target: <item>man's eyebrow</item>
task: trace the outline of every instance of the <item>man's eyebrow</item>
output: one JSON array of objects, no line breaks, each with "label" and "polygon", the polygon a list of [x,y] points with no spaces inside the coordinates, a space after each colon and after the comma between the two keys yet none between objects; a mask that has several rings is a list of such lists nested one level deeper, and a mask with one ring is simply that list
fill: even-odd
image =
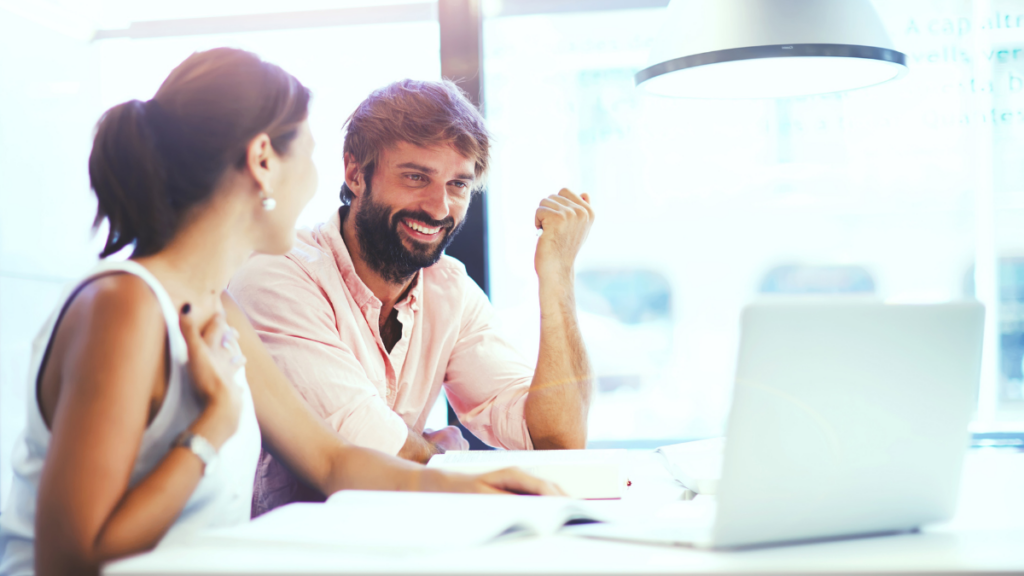
[{"label": "man's eyebrow", "polygon": [[407,162],[398,165],[398,168],[408,168],[412,169],[428,174],[434,175],[438,172],[436,169],[432,168],[412,162]]},{"label": "man's eyebrow", "polygon": [[[437,175],[438,170],[413,162],[407,162],[397,165],[398,168],[404,168],[416,170],[431,175]],[[475,175],[468,173],[457,174],[455,178],[459,180],[466,180],[471,181],[475,179]]]}]

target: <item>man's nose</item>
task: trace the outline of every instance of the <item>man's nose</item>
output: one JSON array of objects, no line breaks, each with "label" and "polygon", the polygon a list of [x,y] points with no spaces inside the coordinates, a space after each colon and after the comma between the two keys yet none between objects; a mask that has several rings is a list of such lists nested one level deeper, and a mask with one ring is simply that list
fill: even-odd
[{"label": "man's nose", "polygon": [[446,187],[443,183],[433,183],[425,189],[421,197],[420,208],[435,220],[442,220],[446,218],[450,215],[450,205]]}]

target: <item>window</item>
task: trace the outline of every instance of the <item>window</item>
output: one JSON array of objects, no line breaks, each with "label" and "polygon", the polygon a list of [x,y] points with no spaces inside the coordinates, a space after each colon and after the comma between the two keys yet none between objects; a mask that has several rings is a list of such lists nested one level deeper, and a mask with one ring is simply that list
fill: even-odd
[{"label": "window", "polygon": [[759,291],[763,294],[861,294],[868,295],[875,293],[875,282],[868,271],[858,266],[807,266],[783,265],[772,269],[762,281]]},{"label": "window", "polygon": [[[590,420],[590,440],[683,439],[719,434],[723,429],[736,356],[740,310],[760,292],[859,293],[905,302],[933,302],[962,298],[963,271],[976,259],[993,263],[998,252],[1024,247],[1024,50],[1024,0],[992,1],[984,14],[970,2],[877,0],[876,5],[898,49],[907,54],[911,73],[895,83],[843,94],[770,101],[673,100],[645,95],[633,87],[633,74],[644,66],[662,13],[659,7],[615,10],[513,15],[511,9],[493,14],[484,24],[486,111],[497,141],[488,198],[491,296],[512,338],[532,357],[536,351],[536,281],[532,271],[534,241],[532,215],[540,199],[564,186],[592,194],[598,220],[577,262],[580,320],[598,375],[598,389]],[[614,304],[593,300],[598,281],[612,270],[635,295],[665,292],[671,304],[660,319],[631,324],[616,314]],[[988,375],[982,385],[983,419],[1019,419],[1007,394],[989,401],[998,383]]]},{"label": "window", "polygon": [[[1024,257],[1000,258],[998,269],[999,289],[998,317],[999,321],[999,347],[998,398],[1001,403],[1013,408],[1021,407],[1024,403]],[[975,296],[975,270],[973,265],[965,277],[965,295],[971,297]]]},{"label": "window", "polygon": [[[590,269],[577,275],[577,303],[581,326],[585,329],[590,337],[589,345],[595,350],[592,361],[598,374],[597,388],[600,393],[611,393],[619,389],[640,390],[668,364],[672,348],[672,308],[671,287],[667,279],[656,271],[632,269]],[[612,354],[601,354],[606,350],[614,350]]]}]

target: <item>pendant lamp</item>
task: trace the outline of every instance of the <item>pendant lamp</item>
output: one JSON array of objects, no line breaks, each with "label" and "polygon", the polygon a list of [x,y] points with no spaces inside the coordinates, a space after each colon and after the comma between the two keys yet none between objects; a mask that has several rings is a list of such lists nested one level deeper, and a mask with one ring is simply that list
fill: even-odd
[{"label": "pendant lamp", "polygon": [[651,51],[648,66],[635,74],[636,85],[654,94],[691,98],[780,98],[837,92],[872,86],[900,77],[906,73],[906,55],[895,50],[870,0],[671,0],[665,15],[665,23]]}]

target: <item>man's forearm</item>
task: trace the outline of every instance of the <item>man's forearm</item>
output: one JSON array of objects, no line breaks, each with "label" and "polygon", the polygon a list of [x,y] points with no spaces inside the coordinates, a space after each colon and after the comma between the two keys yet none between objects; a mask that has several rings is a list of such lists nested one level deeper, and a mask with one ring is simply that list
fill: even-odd
[{"label": "man's forearm", "polygon": [[525,418],[535,449],[582,449],[586,446],[587,424],[592,386],[593,374],[580,332],[576,314],[571,270],[556,280],[540,275],[541,328],[540,348],[536,370],[525,406]]}]

